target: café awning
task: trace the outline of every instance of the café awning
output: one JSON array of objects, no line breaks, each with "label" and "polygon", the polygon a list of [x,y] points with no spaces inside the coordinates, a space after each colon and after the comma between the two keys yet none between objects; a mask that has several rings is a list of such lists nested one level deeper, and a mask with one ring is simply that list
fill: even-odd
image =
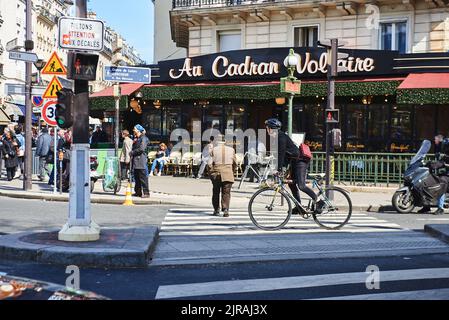
[{"label": "caf\u00e9 awning", "polygon": [[421,73],[419,74],[411,74],[407,76],[407,77],[398,88],[399,90],[404,89],[449,89],[449,73]]},{"label": "caf\u00e9 awning", "polygon": [[[124,96],[128,96],[134,93],[139,90],[143,87],[143,84],[129,83],[131,84],[122,84],[120,85],[121,89],[121,95]],[[109,87],[108,87],[101,91],[94,93],[90,95],[90,98],[109,97],[113,97],[113,90],[114,92],[113,86]]]},{"label": "caf\u00e9 awning", "polygon": [[11,122],[10,119],[4,110],[0,108],[0,125],[7,125]]}]

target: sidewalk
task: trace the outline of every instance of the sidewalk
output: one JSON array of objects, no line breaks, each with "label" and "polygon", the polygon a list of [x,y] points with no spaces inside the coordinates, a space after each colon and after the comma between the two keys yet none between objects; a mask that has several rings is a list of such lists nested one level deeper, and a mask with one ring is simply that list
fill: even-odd
[{"label": "sidewalk", "polygon": [[[191,178],[166,176],[162,177],[151,177],[150,180],[151,199],[132,198],[136,205],[159,205],[157,204],[192,206],[210,206],[212,191],[211,182],[207,179],[203,179],[199,180]],[[355,211],[377,211],[391,208],[391,199],[396,188],[363,187],[338,185],[350,192],[353,205]],[[44,182],[40,182],[36,178],[33,182],[33,187],[32,191],[26,192],[22,191],[23,181],[18,179],[8,182],[3,177],[0,181],[0,196],[24,199],[40,199],[48,201],[68,201],[68,194],[53,193],[53,187]],[[103,191],[101,181],[97,181],[94,192],[91,196],[91,203],[108,204],[121,204],[125,201],[126,183],[124,182],[120,191],[117,195]],[[238,189],[239,180],[234,185],[232,196],[232,206],[235,208],[246,208],[248,204],[249,199],[257,189],[258,185],[250,183],[244,183],[242,189]]]}]

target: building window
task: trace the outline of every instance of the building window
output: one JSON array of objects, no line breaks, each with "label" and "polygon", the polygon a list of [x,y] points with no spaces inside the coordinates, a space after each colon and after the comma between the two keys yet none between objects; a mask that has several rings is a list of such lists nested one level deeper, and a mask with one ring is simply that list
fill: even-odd
[{"label": "building window", "polygon": [[295,27],[294,30],[294,46],[297,47],[315,47],[317,46],[318,36],[318,26],[308,26],[306,27]]},{"label": "building window", "polygon": [[219,52],[222,52],[234,50],[240,50],[241,48],[241,31],[239,30],[237,31],[221,31],[218,33],[219,39]]},{"label": "building window", "polygon": [[381,23],[380,34],[380,50],[396,50],[402,53],[406,53],[407,49],[407,22],[402,21],[400,22],[395,22]]}]

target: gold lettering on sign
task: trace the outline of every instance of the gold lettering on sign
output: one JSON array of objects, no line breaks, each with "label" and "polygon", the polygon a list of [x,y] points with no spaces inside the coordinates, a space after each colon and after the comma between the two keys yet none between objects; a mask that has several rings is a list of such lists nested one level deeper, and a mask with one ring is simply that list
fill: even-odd
[{"label": "gold lettering on sign", "polygon": [[173,79],[178,79],[185,75],[189,77],[198,77],[203,76],[203,67],[201,66],[192,66],[192,59],[190,58],[186,58],[184,63],[183,68],[178,70],[179,74],[176,74],[177,71],[175,69],[171,69],[169,72],[170,77]]},{"label": "gold lettering on sign", "polygon": [[[212,67],[212,72],[216,77],[220,78],[228,76],[230,77],[239,76],[249,76],[260,75],[279,74],[279,64],[274,62],[263,62],[259,64],[253,62],[251,56],[246,56],[244,62],[239,64],[230,63],[229,59],[223,56],[218,56],[214,61]],[[225,70],[220,72],[223,68]]]}]

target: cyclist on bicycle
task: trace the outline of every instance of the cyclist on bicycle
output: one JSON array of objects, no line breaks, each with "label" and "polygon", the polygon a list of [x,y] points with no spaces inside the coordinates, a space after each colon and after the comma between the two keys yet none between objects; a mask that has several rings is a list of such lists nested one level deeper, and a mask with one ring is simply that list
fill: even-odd
[{"label": "cyclist on bicycle", "polygon": [[[277,137],[278,145],[278,154],[277,158],[278,162],[278,172],[283,172],[285,167],[290,163],[290,173],[292,181],[289,186],[295,199],[300,203],[301,202],[299,190],[306,193],[313,201],[311,210],[315,212],[315,205],[317,200],[317,196],[313,190],[306,185],[306,177],[309,164],[309,160],[301,156],[299,149],[292,140],[285,132],[281,131],[282,123],[277,119],[273,118],[267,120],[265,124],[268,135],[275,138]],[[294,208],[291,214],[299,214],[299,208]]]}]

